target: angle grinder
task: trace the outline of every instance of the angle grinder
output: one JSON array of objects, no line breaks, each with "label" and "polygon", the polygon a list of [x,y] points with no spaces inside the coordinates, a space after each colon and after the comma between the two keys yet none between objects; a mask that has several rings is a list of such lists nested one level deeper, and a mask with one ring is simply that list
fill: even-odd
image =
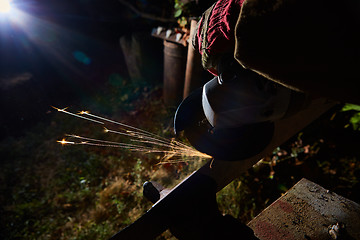
[{"label": "angle grinder", "polygon": [[196,90],[189,95],[179,106],[175,114],[174,125],[176,135],[183,131],[188,140],[196,149],[213,157],[218,160],[231,161],[236,161],[248,158],[254,156],[262,151],[269,143],[273,137],[275,121],[291,115],[306,106],[308,96],[304,93],[295,91],[269,80],[262,76],[250,70],[245,69],[232,58],[226,60],[222,60],[218,68],[219,75],[207,82],[203,87]]}]

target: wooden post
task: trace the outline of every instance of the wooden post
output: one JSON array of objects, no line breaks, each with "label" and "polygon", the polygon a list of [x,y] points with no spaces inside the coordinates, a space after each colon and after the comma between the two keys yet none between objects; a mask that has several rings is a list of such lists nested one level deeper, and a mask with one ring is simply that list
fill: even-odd
[{"label": "wooden post", "polygon": [[201,81],[202,71],[205,71],[202,69],[201,60],[201,56],[197,49],[194,49],[194,48],[191,42],[193,37],[196,32],[197,21],[195,20],[191,20],[191,23],[189,40],[187,56],[187,60],[185,76],[184,90],[183,97],[184,99],[194,90],[199,87],[201,87]]}]

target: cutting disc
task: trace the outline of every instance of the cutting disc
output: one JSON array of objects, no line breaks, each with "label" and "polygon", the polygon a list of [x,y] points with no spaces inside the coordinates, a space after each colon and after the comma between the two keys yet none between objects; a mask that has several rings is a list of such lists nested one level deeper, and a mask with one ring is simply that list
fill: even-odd
[{"label": "cutting disc", "polygon": [[202,106],[202,88],[195,91],[186,98],[179,106],[175,114],[174,125],[175,133],[179,134],[182,130],[190,143],[199,151],[212,156],[217,160],[232,161],[239,161],[253,156],[259,153],[268,145],[272,138],[274,131],[274,123],[269,121],[251,124],[248,124],[234,128],[229,128],[217,129],[212,127],[206,118]]}]

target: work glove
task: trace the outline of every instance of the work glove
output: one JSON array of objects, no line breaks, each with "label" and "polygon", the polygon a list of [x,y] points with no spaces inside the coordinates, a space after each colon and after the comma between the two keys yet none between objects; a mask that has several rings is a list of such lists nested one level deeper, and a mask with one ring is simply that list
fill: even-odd
[{"label": "work glove", "polygon": [[244,0],[222,0],[215,3],[203,14],[197,26],[196,34],[194,34],[192,41],[193,47],[200,52],[203,67],[214,75],[218,75],[219,71],[218,66],[221,59],[225,55],[233,55],[235,44],[234,29],[241,10],[241,6]]},{"label": "work glove", "polygon": [[[171,232],[174,236],[180,240],[195,240],[204,239],[209,240],[228,239],[251,240],[258,240],[254,235],[253,231],[247,226],[236,219],[229,215],[222,215],[218,208],[216,200],[216,185],[214,181],[208,177],[202,175],[202,178],[198,178],[197,185],[189,185],[185,187],[186,191],[179,195],[176,199],[176,206],[171,207],[172,211],[164,212],[162,217],[166,218]],[[166,190],[156,182],[146,182],[144,185],[144,195],[146,198],[154,203],[159,200],[162,194]]]}]

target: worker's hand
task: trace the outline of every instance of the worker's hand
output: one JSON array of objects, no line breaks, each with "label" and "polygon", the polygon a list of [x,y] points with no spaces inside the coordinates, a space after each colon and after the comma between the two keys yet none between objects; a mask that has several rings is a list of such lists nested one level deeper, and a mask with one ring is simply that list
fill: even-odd
[{"label": "worker's hand", "polygon": [[213,74],[218,76],[218,63],[222,56],[229,53],[233,56],[235,43],[234,32],[235,26],[241,10],[241,6],[244,0],[222,0],[218,1],[203,14],[201,19],[199,22],[197,32],[192,40],[193,41],[193,45],[200,53],[202,57],[202,63],[203,67]]},{"label": "worker's hand", "polygon": [[180,240],[203,239],[212,240],[224,239],[255,240],[257,239],[250,228],[236,219],[229,215],[223,216],[218,209],[215,197],[215,195],[211,196],[204,196],[199,203],[187,211],[183,215],[179,215],[177,219],[170,228],[171,233]]},{"label": "worker's hand", "polygon": [[[211,178],[198,174],[190,184],[184,183],[183,186],[177,189],[177,193],[168,202],[167,206],[171,211],[162,212],[164,218],[168,219],[166,220],[172,234],[180,240],[203,239],[209,240],[226,239],[233,239],[256,240],[252,230],[244,224],[229,215],[223,216],[220,212],[216,200],[216,184]],[[160,199],[164,188],[157,183],[153,182],[146,182],[144,185],[144,196],[154,203]]]},{"label": "worker's hand", "polygon": [[360,62],[360,36],[355,29],[360,29],[359,6],[358,1],[348,0],[343,1],[329,0],[321,0],[312,2],[299,0],[283,1],[255,0],[219,0],[208,10],[204,13],[199,23],[197,32],[193,40],[193,44],[200,53],[203,67],[215,75],[218,75],[218,62],[224,54],[230,53],[241,66],[293,90],[309,94],[313,97],[319,97],[344,102],[360,104],[360,84],[358,70]]},{"label": "worker's hand", "polygon": [[226,239],[251,240],[259,240],[254,235],[252,230],[244,224],[239,221],[231,216],[230,215],[220,216],[217,218],[206,218],[209,217],[205,214],[202,218],[198,219],[192,219],[191,214],[188,218],[184,219],[183,223],[172,227],[170,230],[173,235],[180,240],[203,239],[211,240]]}]

